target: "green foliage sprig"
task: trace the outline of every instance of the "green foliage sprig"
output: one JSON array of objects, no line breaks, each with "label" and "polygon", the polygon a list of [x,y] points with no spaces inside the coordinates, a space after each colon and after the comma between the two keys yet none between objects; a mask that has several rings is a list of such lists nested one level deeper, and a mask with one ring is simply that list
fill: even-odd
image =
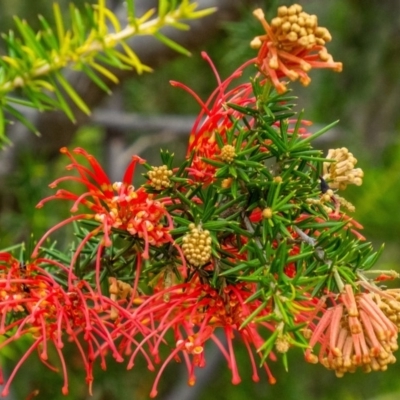
[{"label": "green foliage sprig", "polygon": [[180,2],[175,1],[159,0],[158,10],[152,9],[141,16],[136,16],[133,0],[127,1],[127,23],[123,27],[118,18],[105,4],[105,0],[99,0],[96,5],[87,5],[83,12],[71,3],[69,10],[71,22],[69,28],[65,27],[64,20],[58,4],[53,5],[54,25],[41,16],[39,18],[43,29],[35,33],[27,22],[15,16],[15,22],[18,34],[11,32],[2,35],[7,47],[6,54],[0,57],[0,140],[6,143],[5,128],[7,113],[19,120],[36,133],[36,129],[14,105],[30,106],[41,111],[52,109],[62,110],[73,122],[75,118],[69,103],[70,99],[83,113],[90,114],[89,107],[64,76],[62,70],[67,67],[84,73],[105,92],[110,93],[107,81],[117,84],[119,79],[110,69],[135,69],[139,74],[151,71],[151,68],[143,64],[133,49],[131,49],[126,40],[135,36],[151,35],[176,51],[186,55],[191,53],[159,31],[167,25],[184,31],[190,27],[182,20],[202,18],[215,11],[214,7],[197,11],[197,4],[188,0]]}]

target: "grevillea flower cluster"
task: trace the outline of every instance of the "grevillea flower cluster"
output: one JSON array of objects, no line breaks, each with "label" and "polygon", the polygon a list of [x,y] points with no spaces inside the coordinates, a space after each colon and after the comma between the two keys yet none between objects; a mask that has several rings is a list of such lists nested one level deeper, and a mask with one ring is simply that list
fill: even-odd
[{"label": "grevillea flower cluster", "polygon": [[[321,362],[326,368],[335,370],[337,376],[341,377],[347,372],[355,372],[356,368],[361,368],[366,372],[381,370],[386,370],[389,364],[393,363],[397,360],[392,353],[398,349],[397,339],[398,333],[397,325],[390,318],[394,310],[399,309],[400,303],[392,296],[384,291],[364,283],[363,288],[369,288],[368,292],[361,291],[355,295],[350,283],[345,286],[337,302],[327,309],[316,325],[310,340],[310,347],[306,352],[306,360],[310,362]],[[320,349],[318,357],[312,353],[312,348],[320,340]],[[381,298],[387,298],[390,305],[381,301]]]},{"label": "grevillea flower cluster", "polygon": [[[361,234],[362,226],[349,215],[355,208],[339,192],[351,184],[362,185],[363,173],[352,153],[346,148],[330,149],[326,157],[311,142],[330,128],[332,124],[315,133],[309,131],[310,122],[295,114],[286,78],[308,84],[310,69],[326,68],[341,71],[341,63],[334,62],[324,45],[332,39],[328,29],[318,26],[317,16],[307,14],[299,5],[279,8],[277,16],[268,23],[261,9],[254,12],[265,31],[251,42],[259,52],[224,80],[220,78],[210,58],[202,53],[216,76],[216,88],[205,102],[183,83],[171,82],[193,95],[201,109],[188,138],[188,149],[181,164],[176,162],[172,153],[162,151],[160,165],[151,166],[138,156],[133,156],[120,182],[111,182],[100,163],[82,148],[60,150],[68,159],[67,174],[55,180],[49,187],[58,189],[38,204],[41,209],[50,201],[68,202],[71,216],[52,227],[37,241],[32,252],[0,252],[0,332],[4,337],[0,350],[24,337],[30,344],[2,387],[2,395],[6,395],[19,368],[34,351],[49,370],[56,370],[48,352],[49,345],[56,351],[64,378],[63,393],[68,394],[68,359],[63,351],[66,340],[77,347],[91,392],[94,364],[105,368],[107,354],[132,369],[138,356],[144,358],[156,377],[149,396],[157,396],[159,380],[170,363],[183,360],[187,368],[189,385],[195,385],[197,370],[206,364],[205,348],[210,341],[215,343],[231,372],[233,385],[241,381],[235,351],[240,344],[247,349],[252,379],[258,382],[261,368],[270,383],[275,383],[273,364],[280,361],[287,365],[287,353],[295,348],[303,352],[307,362],[318,363],[341,376],[347,372],[384,370],[394,362],[400,318],[400,291],[380,287],[380,281],[397,277],[395,273],[376,273],[370,270],[380,254]],[[53,233],[73,224],[74,238],[68,250],[59,249],[51,240]],[[135,175],[141,166],[146,182],[138,187],[133,186]]]},{"label": "grevillea flower cluster", "polygon": [[261,22],[265,30],[265,34],[254,38],[251,47],[260,49],[257,59],[257,64],[261,72],[270,78],[279,93],[283,93],[287,90],[285,82],[280,81],[280,77],[286,77],[293,81],[299,79],[302,84],[307,86],[311,80],[307,72],[314,68],[329,68],[340,73],[342,69],[342,63],[334,61],[324,45],[333,39],[326,28],[318,26],[317,16],[305,13],[300,5],[295,4],[289,7],[283,6],[278,8],[277,16],[273,18],[270,24],[266,21],[263,11],[259,9],[255,10],[254,14]]},{"label": "grevillea flower cluster", "polygon": [[[69,341],[75,344],[86,371],[86,380],[91,390],[94,354],[99,348],[99,337],[108,345],[116,360],[122,360],[109,331],[108,322],[109,317],[106,309],[111,307],[111,301],[107,295],[102,300],[99,294],[94,292],[88,282],[74,277],[74,286],[68,290],[57,282],[57,274],[66,268],[54,260],[39,258],[32,262],[22,264],[9,253],[0,253],[0,332],[5,338],[0,345],[0,349],[10,345],[15,341],[27,337],[32,344],[15,367],[7,383],[2,390],[2,395],[7,395],[11,381],[21,365],[33,351],[37,350],[40,361],[51,369],[56,370],[49,362],[49,348],[51,344],[58,355],[64,378],[63,393],[68,394],[68,379],[66,361],[63,351],[65,342]],[[101,299],[106,306],[100,307]],[[103,368],[105,361],[102,357]]]}]

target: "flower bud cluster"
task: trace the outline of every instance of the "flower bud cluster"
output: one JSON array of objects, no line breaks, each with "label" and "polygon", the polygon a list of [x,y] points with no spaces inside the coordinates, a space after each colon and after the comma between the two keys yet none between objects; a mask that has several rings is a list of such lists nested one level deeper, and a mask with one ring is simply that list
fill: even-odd
[{"label": "flower bud cluster", "polygon": [[335,196],[335,200],[337,200],[340,204],[340,206],[344,208],[350,212],[355,212],[355,206],[350,202],[344,198],[340,196],[336,195]]},{"label": "flower bud cluster", "polygon": [[109,284],[110,284],[109,288],[110,296],[114,301],[118,299],[126,299],[128,295],[130,295],[132,291],[132,286],[127,283],[122,281],[115,278],[110,277],[109,280]]},{"label": "flower bud cluster", "polygon": [[273,215],[273,210],[269,207],[265,208],[264,208],[262,212],[262,217],[265,219],[271,219]]},{"label": "flower bud cluster", "polygon": [[325,43],[332,39],[328,29],[318,26],[317,16],[304,13],[300,5],[295,4],[289,7],[283,6],[278,8],[278,15],[269,24],[266,20],[262,9],[257,9],[252,13],[262,24],[266,34],[255,37],[250,44],[252,48],[258,50],[257,65],[261,72],[270,78],[278,93],[283,93],[287,90],[285,82],[280,81],[280,77],[287,77],[293,81],[299,79],[304,86],[308,85],[311,80],[307,73],[313,68],[329,68],[338,72],[342,72],[342,62],[335,62],[325,47]]},{"label": "flower bud cluster", "polygon": [[196,227],[193,223],[189,225],[190,232],[186,234],[183,238],[183,242],[182,247],[183,253],[186,258],[188,262],[194,266],[199,267],[205,264],[210,260],[211,256],[211,243],[212,241],[209,230],[203,230],[200,226]]},{"label": "flower bud cluster", "polygon": [[392,353],[398,349],[397,340],[398,330],[396,325],[391,321],[384,308],[380,308],[377,303],[376,293],[359,293],[355,295],[350,285],[345,285],[345,291],[340,298],[340,302],[326,311],[315,328],[310,340],[310,349],[319,341],[322,343],[319,357],[311,353],[311,349],[306,350],[306,360],[313,363],[319,362],[327,368],[334,370],[337,376],[341,377],[347,372],[353,372],[359,367],[365,372],[386,370],[388,365],[397,361]]},{"label": "flower bud cluster", "polygon": [[333,210],[326,203],[332,202],[336,203],[336,206],[340,205],[340,207],[345,209],[350,212],[355,212],[355,206],[350,202],[343,197],[334,194],[333,189],[329,189],[318,198],[307,198],[306,201],[309,204],[314,205],[318,205],[322,206],[325,212],[329,214]]},{"label": "flower bud cluster", "polygon": [[232,185],[233,179],[230,177],[227,178],[222,180],[221,185],[221,186],[223,189],[227,189],[231,187]]},{"label": "flower bud cluster", "polygon": [[163,166],[156,167],[156,166],[151,169],[148,173],[148,174],[150,181],[150,185],[156,189],[157,190],[161,190],[170,186],[170,177],[174,173],[165,165],[161,165]]},{"label": "flower bud cluster", "polygon": [[325,204],[331,202],[334,195],[333,190],[329,189],[318,198],[317,199],[313,198],[307,198],[306,201],[308,204],[315,205],[321,205],[325,211],[325,212],[329,213],[333,210],[330,207]]},{"label": "flower bud cluster", "polygon": [[228,144],[222,147],[220,156],[223,161],[229,164],[230,163],[233,161],[236,154],[235,153],[235,147],[231,145]]},{"label": "flower bud cluster", "polygon": [[400,293],[399,289],[388,289],[381,294],[373,293],[374,299],[378,306],[382,311],[397,327],[400,331]]},{"label": "flower bud cluster", "polygon": [[[278,7],[278,16],[271,20],[271,28],[279,42],[281,48],[290,52],[295,47],[301,46],[306,48],[310,48],[316,45],[324,46],[326,42],[330,42],[332,38],[327,28],[319,27],[316,15],[311,15],[303,11],[301,6],[297,4],[294,4],[289,7],[284,6]],[[329,60],[329,56],[326,52],[323,56],[325,61]]]},{"label": "flower bud cluster", "polygon": [[287,335],[278,335],[275,344],[276,351],[283,354],[288,352],[290,348],[290,342]]},{"label": "flower bud cluster", "polygon": [[[109,286],[110,299],[114,302],[121,300],[125,300],[128,296],[132,294],[132,286],[127,283],[117,279],[113,277],[108,278]],[[115,307],[111,307],[110,319],[115,320],[118,316],[118,312]]]},{"label": "flower bud cluster", "polygon": [[323,178],[328,182],[330,187],[334,189],[344,190],[348,184],[354,184],[358,186],[362,185],[362,179],[364,174],[361,168],[354,168],[357,162],[357,160],[347,148],[343,147],[344,148],[330,149],[327,156],[327,159],[334,160],[333,162],[323,162]]}]

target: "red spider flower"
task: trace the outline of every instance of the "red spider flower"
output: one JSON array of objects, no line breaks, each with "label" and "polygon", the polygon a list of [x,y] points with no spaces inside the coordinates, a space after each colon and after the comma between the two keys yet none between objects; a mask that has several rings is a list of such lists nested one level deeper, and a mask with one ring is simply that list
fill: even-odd
[{"label": "red spider flower", "polygon": [[[11,383],[20,367],[34,350],[38,351],[39,359],[52,370],[58,370],[48,362],[48,348],[51,343],[58,354],[64,378],[63,393],[68,394],[68,376],[63,351],[65,339],[75,344],[81,357],[90,391],[93,378],[92,371],[96,348],[100,347],[110,349],[117,361],[122,361],[122,357],[117,350],[110,334],[114,325],[106,321],[106,314],[99,306],[99,294],[94,294],[87,282],[79,281],[67,292],[44,267],[55,267],[60,272],[66,272],[67,268],[53,260],[39,259],[22,266],[10,253],[0,253],[0,334],[7,338],[0,345],[0,350],[22,337],[29,337],[33,342],[14,368],[1,392],[1,396],[6,396]],[[125,311],[116,304],[112,304],[122,313]],[[106,298],[102,302],[106,304],[111,301]]]},{"label": "red spider flower", "polygon": [[[253,89],[250,82],[240,84],[232,88],[230,86],[234,80],[240,77],[246,67],[254,65],[255,59],[251,59],[241,66],[226,79],[222,81],[213,63],[206,53],[202,52],[202,56],[210,65],[216,77],[218,85],[214,92],[213,92],[205,103],[188,87],[178,82],[173,81],[170,83],[174,86],[180,87],[189,92],[197,101],[201,107],[201,111],[198,115],[191,131],[188,145],[187,158],[192,157],[191,165],[187,169],[196,180],[200,180],[204,183],[209,183],[213,181],[216,167],[203,159],[226,162],[228,163],[232,162],[235,156],[235,148],[232,144],[228,143],[226,137],[228,132],[233,126],[236,120],[240,119],[244,114],[228,105],[231,104],[242,107],[256,106],[256,99],[253,93]],[[301,121],[302,126],[297,129],[297,134],[303,137],[310,136],[305,126],[312,124],[308,121]],[[220,135],[225,146],[220,148],[216,139],[216,135]],[[252,125],[254,121],[249,118],[246,124]],[[289,120],[289,124],[297,124],[297,120]],[[289,127],[288,132],[293,132],[295,128]],[[279,129],[279,121],[273,124]],[[247,129],[244,125],[242,129]]]},{"label": "red spider flower", "polygon": [[[236,384],[241,383],[233,346],[233,340],[236,335],[242,339],[248,351],[252,367],[254,382],[259,380],[257,368],[253,352],[258,350],[265,342],[263,336],[274,330],[274,326],[267,322],[250,323],[245,324],[246,319],[259,307],[259,316],[267,316],[272,311],[267,307],[261,307],[261,301],[246,302],[254,291],[251,284],[240,283],[226,286],[219,293],[208,284],[203,284],[198,276],[194,276],[190,282],[175,285],[155,293],[144,300],[142,304],[132,311],[132,329],[129,328],[129,322],[117,329],[127,331],[126,337],[136,337],[146,320],[149,327],[148,332],[142,331],[143,339],[137,346],[131,356],[128,368],[132,368],[136,355],[146,346],[150,347],[148,352],[159,362],[159,349],[162,344],[168,342],[167,333],[173,332],[175,339],[176,346],[162,364],[155,380],[150,396],[154,398],[157,394],[157,386],[163,371],[171,360],[178,360],[181,354],[188,368],[189,378],[189,385],[195,385],[195,368],[205,366],[204,347],[206,342],[210,339],[215,342],[225,358],[232,373],[232,383]],[[267,373],[270,383],[275,383],[275,379],[272,375],[266,362],[262,365]],[[227,343],[226,347],[215,333],[222,328]],[[271,353],[269,358],[276,360],[275,354]],[[137,327],[137,321],[143,321],[141,327]],[[130,346],[129,339],[126,339],[126,347]]]},{"label": "red spider flower", "polygon": [[226,144],[226,133],[233,125],[233,121],[242,115],[239,111],[235,110],[226,104],[229,103],[244,107],[255,103],[255,98],[252,91],[251,83],[240,84],[232,89],[229,89],[231,82],[241,76],[244,69],[248,66],[253,64],[255,60],[251,60],[241,66],[224,81],[221,80],[215,67],[207,54],[203,52],[202,55],[208,62],[213,70],[217,80],[218,86],[205,103],[190,89],[181,83],[173,81],[171,84],[182,88],[189,92],[197,100],[201,107],[201,111],[196,119],[190,134],[187,158],[193,156],[192,162],[188,170],[195,178],[206,183],[212,182],[216,168],[203,160],[203,158],[207,158],[220,161],[221,157],[221,150],[218,145],[215,137],[218,133]]},{"label": "red spider flower", "polygon": [[311,80],[307,73],[313,68],[329,68],[339,72],[342,70],[342,63],[333,61],[324,44],[332,39],[328,29],[318,26],[317,17],[303,12],[301,5],[295,4],[289,7],[283,6],[278,8],[278,16],[272,20],[270,24],[266,21],[262,9],[254,10],[255,17],[261,22],[266,33],[255,38],[251,44],[253,48],[259,49],[256,63],[263,74],[270,78],[279,93],[284,93],[287,89],[285,84],[279,80],[283,77],[287,77],[293,81],[299,79],[303,85],[308,85]]},{"label": "red spider flower", "polygon": [[[312,331],[308,349],[305,354],[306,360],[313,363],[319,362],[329,369],[333,369],[339,378],[347,372],[353,372],[360,367],[365,373],[374,370],[386,370],[389,364],[395,361],[393,353],[398,347],[397,342],[398,328],[391,320],[391,315],[400,308],[400,303],[391,294],[373,287],[369,284],[362,283],[370,292],[361,292],[354,294],[353,289],[350,285],[346,285],[337,302],[331,307],[325,310],[317,323],[309,325]],[[312,351],[314,347],[319,341],[320,345],[319,356],[314,355]]]},{"label": "red spider flower", "polygon": [[40,246],[51,233],[61,227],[73,221],[94,219],[100,224],[86,236],[79,245],[71,262],[72,266],[83,247],[91,238],[101,232],[104,236],[103,240],[98,249],[98,253],[96,269],[98,277],[100,268],[100,259],[104,246],[111,246],[111,240],[110,235],[113,228],[117,228],[141,239],[144,243],[144,247],[141,257],[149,259],[149,245],[159,246],[165,243],[172,242],[172,238],[169,232],[173,227],[173,221],[164,206],[165,199],[157,200],[142,187],[137,190],[131,185],[136,165],[145,161],[135,155],[126,170],[122,182],[111,183],[105,172],[94,157],[81,148],[75,148],[74,153],[82,156],[88,161],[90,168],[79,163],[76,159],[66,148],[62,148],[61,152],[69,157],[73,163],[67,166],[67,170],[76,169],[80,176],[65,176],[58,179],[51,184],[53,188],[63,181],[73,181],[78,182],[86,186],[86,191],[77,194],[63,189],[58,190],[55,195],[50,196],[41,201],[37,207],[42,207],[45,202],[55,199],[70,200],[74,202],[70,212],[76,213],[80,205],[85,206],[91,212],[74,215],[51,228],[38,242],[33,252],[33,258],[37,255]]}]

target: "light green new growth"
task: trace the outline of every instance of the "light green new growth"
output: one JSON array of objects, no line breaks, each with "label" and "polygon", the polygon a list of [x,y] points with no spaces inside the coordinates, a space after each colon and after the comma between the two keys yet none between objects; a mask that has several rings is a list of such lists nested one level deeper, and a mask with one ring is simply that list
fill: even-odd
[{"label": "light green new growth", "polygon": [[[7,141],[5,134],[5,113],[8,113],[36,132],[35,128],[12,104],[34,107],[39,110],[57,109],[63,111],[72,121],[76,120],[66,98],[66,94],[85,114],[91,114],[88,106],[62,74],[61,70],[66,67],[83,72],[104,91],[111,92],[104,80],[109,80],[114,84],[118,83],[118,78],[108,67],[120,69],[134,69],[139,73],[151,71],[151,68],[143,64],[126,42],[131,37],[141,35],[151,35],[178,52],[188,55],[188,51],[159,32],[161,28],[168,26],[183,30],[190,27],[181,20],[201,18],[215,11],[211,8],[196,11],[198,5],[190,0],[177,1],[159,0],[158,13],[153,8],[140,17],[135,16],[134,0],[127,0],[127,24],[122,27],[116,15],[105,6],[105,0],[99,0],[96,5],[87,5],[84,14],[71,3],[70,10],[71,26],[67,29],[64,25],[63,18],[58,4],[54,4],[54,28],[43,16],[39,17],[43,29],[35,34],[27,22],[15,17],[16,26],[20,37],[16,37],[13,32],[3,35],[7,49],[7,55],[0,56],[0,140]],[[15,97],[10,94],[18,89],[22,93],[22,97]]]}]

